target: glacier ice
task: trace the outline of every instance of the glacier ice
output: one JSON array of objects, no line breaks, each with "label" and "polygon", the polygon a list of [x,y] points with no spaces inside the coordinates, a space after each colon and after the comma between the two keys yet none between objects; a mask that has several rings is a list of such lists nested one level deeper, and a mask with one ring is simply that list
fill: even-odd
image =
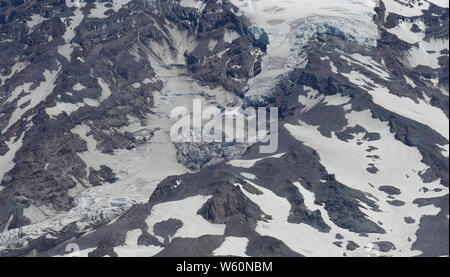
[{"label": "glacier ice", "polygon": [[378,1],[370,0],[354,1],[346,0],[332,2],[324,0],[296,0],[292,1],[286,0],[275,1],[267,0],[231,0],[231,2],[239,8],[239,13],[249,18],[250,22],[255,26],[254,33],[266,34],[269,43],[266,55],[263,59],[262,72],[251,81],[245,96],[248,102],[260,102],[267,96],[271,94],[274,84],[273,80],[292,70],[293,67],[301,66],[305,61],[302,55],[302,49],[315,34],[331,34],[370,47],[376,46],[378,36],[377,27],[373,21],[374,10]]}]

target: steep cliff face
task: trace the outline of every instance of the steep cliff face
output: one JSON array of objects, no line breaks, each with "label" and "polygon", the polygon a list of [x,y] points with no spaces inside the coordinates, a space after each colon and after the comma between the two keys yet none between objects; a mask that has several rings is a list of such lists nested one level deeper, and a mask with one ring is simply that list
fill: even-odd
[{"label": "steep cliff face", "polygon": [[[338,4],[325,1],[170,0],[90,1],[34,1],[7,1],[0,5],[0,180],[0,255],[175,256],[235,255],[240,256],[433,256],[448,255],[448,89],[448,8],[438,1],[343,1]],[[228,106],[279,106],[278,150],[271,154],[260,154],[258,144],[173,144],[168,135],[173,122],[168,115],[173,107],[182,105],[191,108],[194,97],[222,109]],[[68,243],[76,243],[80,252],[66,253]]]}]

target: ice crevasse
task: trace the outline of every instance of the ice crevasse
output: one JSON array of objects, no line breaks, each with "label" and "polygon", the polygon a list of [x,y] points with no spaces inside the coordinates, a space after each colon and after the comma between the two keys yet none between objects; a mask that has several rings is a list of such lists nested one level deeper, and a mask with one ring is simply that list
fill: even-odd
[{"label": "ice crevasse", "polygon": [[262,64],[262,71],[249,85],[249,89],[245,96],[251,101],[258,101],[270,94],[273,84],[273,80],[296,67],[301,66],[302,62],[301,53],[303,48],[311,38],[318,34],[328,34],[340,37],[370,47],[376,46],[378,35],[377,27],[373,20],[375,13],[374,9],[379,3],[375,0],[363,0],[359,1],[345,0],[334,1],[320,0],[281,0],[277,1],[267,0],[231,0],[231,2],[239,8],[239,14],[248,17],[255,30],[264,30],[268,38],[267,52]]}]

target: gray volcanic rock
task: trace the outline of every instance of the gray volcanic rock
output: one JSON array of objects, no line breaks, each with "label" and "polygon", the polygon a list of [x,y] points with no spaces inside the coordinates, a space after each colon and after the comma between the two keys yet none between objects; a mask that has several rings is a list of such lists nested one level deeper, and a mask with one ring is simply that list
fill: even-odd
[{"label": "gray volcanic rock", "polygon": [[301,255],[291,250],[282,242],[278,240],[271,237],[266,237],[257,237],[249,241],[249,244],[247,250],[247,254],[251,256],[262,257],[301,257]]},{"label": "gray volcanic rock", "polygon": [[251,219],[255,221],[261,219],[262,212],[258,206],[252,202],[248,201],[246,197],[242,193],[240,189],[228,183],[221,184],[213,194],[213,195],[202,207],[198,212],[200,214],[206,219],[212,223],[221,224],[226,223],[229,217],[240,214],[243,216],[243,220],[247,221]]},{"label": "gray volcanic rock", "polygon": [[397,195],[401,194],[401,193],[400,189],[397,188],[393,186],[386,186],[388,185],[379,187],[379,190],[384,192],[388,194],[389,195]]},{"label": "gray volcanic rock", "polygon": [[419,249],[423,252],[423,256],[436,256],[445,255],[448,253],[449,233],[449,228],[448,217],[446,221],[445,219],[448,212],[448,204],[449,199],[447,194],[446,196],[430,200],[429,202],[438,207],[442,207],[442,209],[437,215],[433,216],[425,216],[420,219],[420,228],[417,233],[418,238],[413,245],[413,249]]},{"label": "gray volcanic rock", "polygon": [[155,224],[154,229],[154,234],[158,236],[163,237],[167,245],[170,239],[169,238],[173,236],[176,232],[179,229],[183,226],[183,222],[180,221],[175,219],[169,219],[169,220],[161,222]]},{"label": "gray volcanic rock", "polygon": [[223,243],[224,239],[219,236],[212,236],[208,235],[197,238],[175,238],[169,246],[155,256],[160,257],[203,257],[212,255],[213,250],[217,248]]},{"label": "gray volcanic rock", "polygon": [[220,143],[222,144],[214,143],[176,143],[175,145],[177,149],[177,157],[179,162],[185,165],[192,170],[196,170],[216,165],[228,160],[242,156],[248,148],[248,145],[244,143],[237,143],[233,142],[231,143]]},{"label": "gray volcanic rock", "polygon": [[[73,198],[68,191],[75,188],[78,182],[98,187],[102,182],[111,182],[115,180],[114,173],[104,164],[99,171],[89,168],[77,154],[88,150],[85,142],[70,130],[81,123],[87,124],[91,131],[86,134],[96,140],[96,150],[106,154],[112,154],[118,149],[133,149],[140,143],[132,136],[117,129],[128,125],[130,116],[143,120],[153,105],[153,92],[162,89],[161,81],[147,82],[155,73],[150,62],[145,59],[135,59],[128,49],[134,45],[145,45],[149,40],[161,42],[168,39],[165,31],[157,28],[155,22],[161,22],[166,18],[198,36],[210,37],[214,33],[223,33],[225,27],[232,27],[237,24],[243,31],[244,25],[227,10],[233,8],[227,1],[222,12],[215,11],[215,1],[210,1],[203,17],[195,10],[181,7],[171,2],[158,2],[149,7],[142,1],[134,1],[106,17],[97,18],[89,16],[96,7],[90,3],[81,9],[81,14],[76,14],[74,9],[65,5],[63,0],[47,6],[43,3],[25,4],[11,8],[11,3],[4,6],[0,13],[3,17],[2,37],[14,40],[0,43],[1,52],[5,59],[1,59],[2,75],[11,74],[12,57],[21,56],[20,62],[34,64],[23,69],[20,75],[16,75],[2,83],[2,103],[19,105],[18,98],[8,103],[13,89],[33,78],[32,90],[45,78],[40,71],[46,69],[56,73],[53,89],[46,100],[29,109],[16,124],[3,131],[0,143],[3,152],[7,151],[4,142],[23,135],[22,148],[17,152],[14,168],[4,176],[3,184],[8,188],[0,192],[0,230],[4,229],[11,215],[15,218],[9,229],[20,227],[29,222],[20,215],[22,208],[12,209],[13,201],[21,207],[38,206],[47,206],[59,211],[65,211],[73,207]],[[70,32],[70,28],[75,28],[72,41],[72,53],[66,57],[60,54],[64,45],[63,36]],[[27,22],[13,19],[23,16],[30,16],[36,12],[42,17],[42,22],[28,31]],[[247,53],[253,48],[253,38],[243,33],[241,47],[247,42],[249,48],[233,54],[237,57],[246,55],[246,59],[255,59]],[[46,113],[46,108],[75,105],[80,105],[75,111],[64,111],[54,116]],[[6,127],[12,115],[12,110],[8,110],[0,120],[0,126]],[[229,14],[229,18],[223,18],[223,23],[228,22],[227,26],[207,23],[216,21],[224,14]],[[86,98],[101,99],[99,104],[84,104]],[[225,148],[218,154],[226,158],[234,156]],[[78,26],[71,26],[63,20],[75,22],[78,16],[82,17]],[[149,55],[143,46],[137,52],[144,56]],[[19,35],[18,28],[26,30],[19,39],[12,36]],[[226,45],[216,48],[215,53],[230,47]],[[20,107],[27,110],[31,103],[27,102]],[[225,83],[229,77],[225,76],[220,79]],[[132,84],[143,82],[138,88]],[[246,74],[242,68],[239,74]],[[193,74],[194,78],[204,78]],[[220,160],[209,164],[217,164]]]},{"label": "gray volcanic rock", "polygon": [[[426,1],[380,0],[366,23],[359,14],[365,3],[344,0],[340,9],[287,1],[268,5],[265,0],[254,4],[246,0],[166,0],[82,1],[78,6],[62,0],[42,1],[22,1],[4,0],[0,5],[0,256],[176,256],[202,257],[215,255],[264,257],[337,256],[365,256],[369,248],[390,256],[448,256],[448,207],[449,171],[448,146],[449,88],[448,9]],[[278,147],[274,153],[260,153],[260,146],[266,143],[174,143],[170,142],[171,111],[174,107],[189,106],[195,97],[222,110],[228,107],[278,107],[278,130],[276,134]]]},{"label": "gray volcanic rock", "polygon": [[388,252],[394,249],[395,249],[395,245],[393,243],[386,241],[378,241],[373,243],[378,247],[379,251],[384,252]]},{"label": "gray volcanic rock", "polygon": [[346,249],[350,251],[353,251],[360,247],[360,246],[353,241],[348,241],[347,246],[346,244]]}]

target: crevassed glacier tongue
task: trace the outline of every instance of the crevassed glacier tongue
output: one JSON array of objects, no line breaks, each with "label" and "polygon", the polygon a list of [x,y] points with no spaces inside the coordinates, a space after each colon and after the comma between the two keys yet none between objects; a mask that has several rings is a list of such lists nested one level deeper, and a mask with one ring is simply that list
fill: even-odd
[{"label": "crevassed glacier tongue", "polygon": [[343,0],[331,3],[326,0],[281,0],[277,1],[267,0],[231,0],[231,2],[239,8],[239,13],[249,18],[252,24],[264,30],[268,34],[269,44],[262,65],[262,72],[249,83],[249,89],[245,96],[249,102],[260,102],[271,93],[274,84],[273,79],[285,74],[295,67],[301,66],[305,61],[301,54],[302,49],[315,34],[322,33],[331,34],[369,46],[376,46],[378,34],[376,25],[373,21],[374,9],[379,1],[371,0],[363,0],[359,1]]}]

